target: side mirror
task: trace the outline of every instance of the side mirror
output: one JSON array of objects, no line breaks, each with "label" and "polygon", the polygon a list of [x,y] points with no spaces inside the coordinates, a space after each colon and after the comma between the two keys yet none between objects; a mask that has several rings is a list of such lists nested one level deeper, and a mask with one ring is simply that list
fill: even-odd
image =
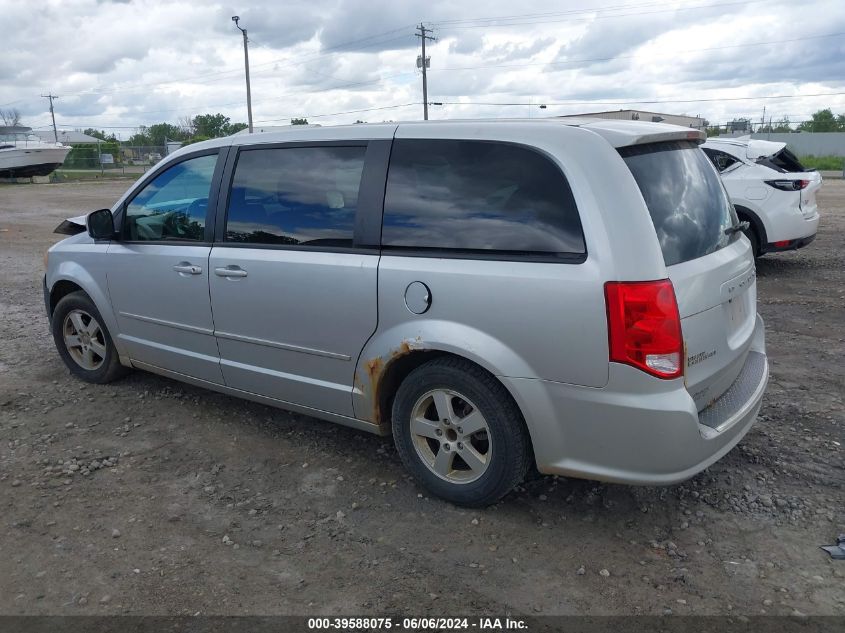
[{"label": "side mirror", "polygon": [[89,214],[86,219],[88,233],[94,240],[109,240],[115,238],[115,232],[114,219],[110,209],[100,209]]}]

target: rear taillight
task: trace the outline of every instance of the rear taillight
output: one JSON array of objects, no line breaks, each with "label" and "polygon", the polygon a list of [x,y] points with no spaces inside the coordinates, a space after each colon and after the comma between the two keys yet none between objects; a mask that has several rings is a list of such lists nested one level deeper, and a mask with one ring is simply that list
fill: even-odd
[{"label": "rear taillight", "polygon": [[683,376],[683,343],[679,313],[673,286],[669,279],[655,281],[637,282],[606,282],[605,287],[609,340],[609,360],[633,366],[659,378],[669,379]]},{"label": "rear taillight", "polygon": [[790,180],[785,179],[781,180],[768,180],[764,182],[774,188],[785,191],[797,191],[806,188],[810,182],[809,180]]}]

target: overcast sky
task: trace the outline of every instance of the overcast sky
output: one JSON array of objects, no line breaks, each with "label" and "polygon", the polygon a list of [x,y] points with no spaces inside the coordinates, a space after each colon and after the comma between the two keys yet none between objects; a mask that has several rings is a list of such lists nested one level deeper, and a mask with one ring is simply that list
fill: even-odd
[{"label": "overcast sky", "polygon": [[0,0],[3,25],[0,49],[0,108],[18,108],[26,125],[40,129],[50,125],[47,92],[57,95],[56,117],[59,128],[103,127],[125,138],[139,125],[165,121],[175,123],[189,115],[222,112],[234,121],[246,121],[242,40],[230,17],[238,14],[249,33],[254,118],[257,124],[284,125],[294,116],[325,124],[422,118],[421,78],[415,64],[420,45],[413,26],[421,21],[433,29],[438,41],[430,43],[429,101],[461,103],[430,107],[430,118],[547,116],[633,107],[661,112],[699,114],[716,123],[744,115],[758,121],[763,115],[801,120],[824,106],[845,113],[845,3],[841,0],[746,1],[716,0],[575,0],[568,2],[495,0],[406,2],[402,0],[243,0],[233,3],[168,0]]}]

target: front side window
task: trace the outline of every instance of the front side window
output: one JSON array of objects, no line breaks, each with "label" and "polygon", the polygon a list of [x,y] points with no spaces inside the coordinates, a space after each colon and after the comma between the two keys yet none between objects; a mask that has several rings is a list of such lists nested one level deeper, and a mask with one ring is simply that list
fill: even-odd
[{"label": "front side window", "polygon": [[123,231],[124,239],[131,241],[203,241],[205,237],[205,223],[210,189],[217,160],[217,153],[190,159],[180,162],[161,173],[145,186],[127,205]]},{"label": "front side window", "polygon": [[551,257],[569,261],[585,253],[585,244],[577,209],[569,186],[562,172],[550,159],[536,151],[519,145],[485,141],[398,139],[394,143],[391,155],[385,201],[382,245],[389,248],[435,249],[469,253]]},{"label": "front side window", "polygon": [[623,147],[619,151],[635,179],[647,206],[663,253],[665,264],[669,266],[699,258],[727,246],[734,237],[724,231],[737,223],[735,212],[719,176],[706,156],[694,142],[673,141]]},{"label": "front side window", "polygon": [[317,147],[250,149],[240,153],[235,171],[229,200],[226,227],[226,241],[242,243],[331,247],[352,247],[359,188],[364,164],[365,147],[348,147],[327,146]]}]

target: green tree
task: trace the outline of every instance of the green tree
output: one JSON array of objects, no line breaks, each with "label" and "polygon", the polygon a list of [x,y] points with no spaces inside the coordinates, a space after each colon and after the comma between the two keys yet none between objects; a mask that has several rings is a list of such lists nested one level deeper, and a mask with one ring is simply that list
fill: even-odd
[{"label": "green tree", "polygon": [[83,130],[83,134],[99,139],[103,141],[113,142],[117,142],[117,138],[114,133],[107,134],[105,131],[92,128],[87,128]]},{"label": "green tree", "polygon": [[774,124],[774,126],[772,129],[773,132],[793,132],[790,119],[785,115],[781,120]]},{"label": "green tree", "polygon": [[152,142],[146,126],[140,126],[130,137],[128,141],[128,146],[149,146],[153,144]]},{"label": "green tree", "polygon": [[221,113],[214,114],[203,114],[193,117],[194,131],[194,136],[203,136],[209,138],[215,138],[227,135],[230,119]]},{"label": "green tree", "polygon": [[799,130],[807,132],[833,132],[845,130],[845,116],[841,115],[835,116],[830,108],[827,108],[814,113],[811,120],[802,122],[799,126]]},{"label": "green tree", "polygon": [[308,121],[307,118],[292,118],[291,121],[291,125],[308,125]]},{"label": "green tree", "polygon": [[248,123],[237,122],[239,123],[233,123],[228,125],[226,134],[228,135],[234,134],[240,131],[248,128]]},{"label": "green tree", "polygon": [[150,145],[157,146],[165,146],[166,140],[181,141],[187,140],[185,132],[177,126],[166,122],[152,124],[147,130],[150,140]]}]

